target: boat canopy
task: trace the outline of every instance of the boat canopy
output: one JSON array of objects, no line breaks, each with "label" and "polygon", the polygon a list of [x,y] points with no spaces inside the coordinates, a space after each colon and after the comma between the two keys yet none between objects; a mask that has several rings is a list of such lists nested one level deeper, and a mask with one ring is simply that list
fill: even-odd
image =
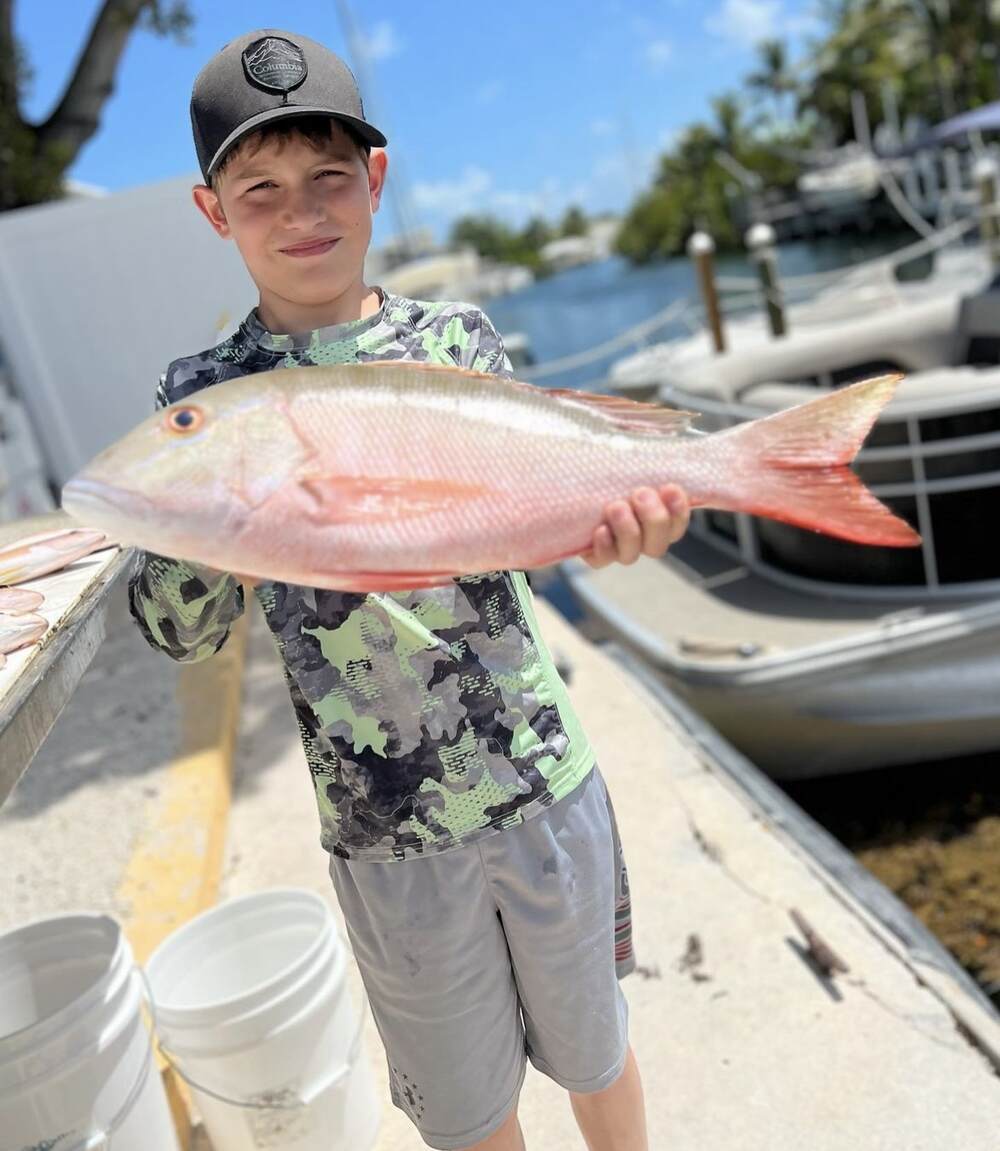
[{"label": "boat canopy", "polygon": [[925,149],[937,147],[971,132],[978,132],[1000,130],[1000,101],[996,101],[947,119],[919,134],[915,138],[895,149],[882,154],[887,158],[906,156]]}]

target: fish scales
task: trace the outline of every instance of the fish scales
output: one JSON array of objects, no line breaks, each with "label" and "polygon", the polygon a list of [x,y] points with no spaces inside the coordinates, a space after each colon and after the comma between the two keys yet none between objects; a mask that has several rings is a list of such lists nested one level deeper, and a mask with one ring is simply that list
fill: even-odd
[{"label": "fish scales", "polygon": [[864,381],[788,410],[707,436],[690,428],[693,415],[604,395],[544,389],[457,368],[381,362],[278,370],[220,383],[157,413],[100,455],[63,490],[63,507],[77,518],[139,547],[225,570],[310,586],[364,591],[433,586],[461,574],[533,567],[586,551],[607,503],[640,487],[678,483],[693,505],[761,514],[861,543],[901,546],[919,544],[918,533],[873,496],[847,466],[898,383],[896,376]]}]

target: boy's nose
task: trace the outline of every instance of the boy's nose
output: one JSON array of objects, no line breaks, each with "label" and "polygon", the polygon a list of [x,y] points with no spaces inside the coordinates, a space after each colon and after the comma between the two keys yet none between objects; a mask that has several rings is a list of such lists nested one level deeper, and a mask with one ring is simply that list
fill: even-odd
[{"label": "boy's nose", "polygon": [[325,219],[326,214],[321,195],[312,187],[307,187],[290,191],[284,200],[281,216],[281,222],[287,226],[300,225],[310,225]]}]

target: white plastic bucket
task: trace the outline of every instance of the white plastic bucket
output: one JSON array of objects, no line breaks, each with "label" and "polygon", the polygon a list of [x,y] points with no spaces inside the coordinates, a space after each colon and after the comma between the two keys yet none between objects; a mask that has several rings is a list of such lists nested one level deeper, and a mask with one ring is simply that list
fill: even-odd
[{"label": "white plastic bucket", "polygon": [[249,1148],[281,1148],[285,1151],[367,1151],[373,1145],[381,1114],[373,1077],[361,1041],[362,1013],[355,1010],[345,987],[346,953],[329,907],[319,895],[304,889],[272,889],[222,903],[195,918],[166,939],[148,960],[146,971],[161,1049],[190,1087],[215,1151],[245,1151]]},{"label": "white plastic bucket", "polygon": [[75,914],[28,924],[0,936],[0,1151],[103,1151],[107,1150],[179,1151],[162,1083],[154,1065],[149,1034],[142,1018],[142,983],[128,943],[118,922],[105,915]]}]

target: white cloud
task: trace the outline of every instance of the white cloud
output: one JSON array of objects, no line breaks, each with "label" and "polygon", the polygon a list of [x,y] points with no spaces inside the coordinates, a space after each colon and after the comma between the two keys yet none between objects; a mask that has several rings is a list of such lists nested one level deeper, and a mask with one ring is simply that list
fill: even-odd
[{"label": "white cloud", "polygon": [[586,211],[594,190],[590,184],[581,182],[565,189],[557,178],[547,177],[534,189],[498,187],[493,174],[481,168],[469,166],[455,180],[415,184],[413,191],[414,207],[429,218],[427,222],[441,225],[445,231],[455,219],[465,215],[488,214],[502,219],[513,227],[523,227],[532,217],[540,216],[552,221],[558,220],[571,204],[578,204]]},{"label": "white cloud", "polygon": [[598,136],[608,136],[612,134],[616,131],[616,125],[613,120],[606,118],[601,118],[591,121],[590,128],[593,135]]},{"label": "white cloud", "polygon": [[778,37],[786,27],[786,21],[782,19],[782,6],[779,0],[723,0],[722,5],[705,19],[704,26],[709,33],[722,39],[734,47],[749,48],[762,40]]},{"label": "white cloud", "polygon": [[663,68],[673,57],[673,48],[671,42],[664,39],[655,39],[645,45],[644,54],[646,61],[655,68]]},{"label": "white cloud", "polygon": [[625,189],[631,196],[637,194],[650,183],[657,169],[661,148],[654,147],[647,149],[619,149],[597,159],[593,165],[591,184],[588,193],[591,200],[596,197],[607,198],[606,194],[619,189]]},{"label": "white cloud", "polygon": [[485,198],[492,187],[493,177],[487,170],[468,166],[457,180],[445,180],[432,183],[419,182],[414,185],[413,198],[418,209],[441,215],[449,219],[459,216],[483,211]]},{"label": "white cloud", "polygon": [[373,61],[386,59],[399,54],[401,50],[401,45],[393,27],[388,21],[380,21],[372,27],[370,31],[364,35],[361,46],[367,57]]}]

